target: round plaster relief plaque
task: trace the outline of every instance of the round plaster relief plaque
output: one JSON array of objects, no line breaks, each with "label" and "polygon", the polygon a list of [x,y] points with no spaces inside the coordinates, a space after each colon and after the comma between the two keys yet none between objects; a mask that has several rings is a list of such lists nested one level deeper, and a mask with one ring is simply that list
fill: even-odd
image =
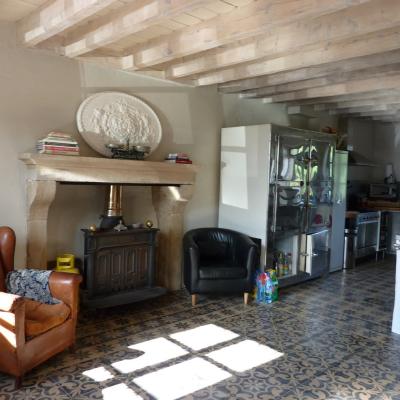
[{"label": "round plaster relief plaque", "polygon": [[111,157],[112,153],[106,146],[111,144],[116,145],[124,145],[129,142],[129,146],[139,145],[152,147],[150,152],[153,152],[160,143],[162,135],[161,124],[156,114],[146,103],[135,97],[124,93],[116,92],[104,92],[92,95],[83,101],[80,106],[77,113],[77,124],[79,132],[87,143],[96,151],[106,156]]}]

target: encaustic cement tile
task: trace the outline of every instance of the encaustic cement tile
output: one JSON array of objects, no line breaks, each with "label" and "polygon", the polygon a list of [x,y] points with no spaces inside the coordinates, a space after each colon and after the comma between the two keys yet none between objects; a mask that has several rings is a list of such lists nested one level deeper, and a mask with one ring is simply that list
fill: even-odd
[{"label": "encaustic cement tile", "polygon": [[[391,334],[390,325],[393,300],[394,271],[393,259],[375,264],[373,263],[290,288],[282,289],[279,302],[269,305],[254,303],[244,308],[241,296],[202,296],[198,305],[192,309],[189,295],[183,291],[172,293],[154,300],[96,312],[82,311],[79,322],[77,351],[73,354],[64,352],[38,367],[26,376],[24,389],[13,391],[13,379],[0,373],[0,399],[90,399],[121,398],[155,400],[132,381],[138,377],[195,357],[200,357],[231,374],[230,378],[187,395],[184,399],[231,399],[246,400],[293,399],[348,400],[352,399],[400,400],[400,339]],[[137,356],[128,346],[160,337],[172,340],[169,335],[207,324],[213,324],[240,335],[227,343],[220,343],[199,351],[184,348],[188,354],[176,360],[170,360],[124,375],[112,367],[112,363]],[[206,354],[246,339],[252,340],[283,353],[282,357],[240,373],[234,371],[208,358]],[[84,372],[90,370],[100,371],[105,380],[97,381]]]}]

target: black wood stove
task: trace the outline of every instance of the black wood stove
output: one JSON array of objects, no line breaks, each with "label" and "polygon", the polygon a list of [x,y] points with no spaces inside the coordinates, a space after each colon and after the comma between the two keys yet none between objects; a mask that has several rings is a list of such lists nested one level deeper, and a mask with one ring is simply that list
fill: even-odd
[{"label": "black wood stove", "polygon": [[[166,289],[155,285],[156,264],[155,260],[156,250],[156,236],[159,229],[151,228],[133,228],[121,231],[117,231],[111,228],[104,228],[96,231],[84,229],[84,266],[83,270],[84,282],[82,293],[82,300],[84,305],[94,308],[110,307],[156,297],[165,293]],[[119,192],[117,203],[108,200],[108,209],[103,217],[102,226],[109,226],[112,222],[116,223],[115,215],[121,218],[121,190],[114,190],[110,188],[109,197],[114,193]],[[110,204],[117,209],[110,213]]]}]

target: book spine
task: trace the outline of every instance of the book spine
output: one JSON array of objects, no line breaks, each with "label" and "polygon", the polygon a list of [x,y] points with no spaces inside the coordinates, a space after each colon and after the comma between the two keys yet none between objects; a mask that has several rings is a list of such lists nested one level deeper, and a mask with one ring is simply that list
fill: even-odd
[{"label": "book spine", "polygon": [[78,146],[78,143],[74,140],[55,139],[53,138],[46,138],[44,139],[40,139],[38,142],[38,144],[56,144],[54,145],[64,144],[70,146]]},{"label": "book spine", "polygon": [[59,155],[65,155],[78,156],[79,154],[79,152],[64,151],[46,150],[42,150],[38,152],[40,153],[38,154],[42,154]]},{"label": "book spine", "polygon": [[61,146],[47,145],[43,145],[45,146],[41,146],[40,149],[48,150],[63,151],[79,152],[79,148],[77,147]]},{"label": "book spine", "polygon": [[174,158],[189,158],[188,154],[186,153],[169,153],[167,158],[173,159]]},{"label": "book spine", "polygon": [[164,161],[168,163],[183,164],[192,164],[192,161],[190,160],[174,159],[165,159]]},{"label": "book spine", "polygon": [[180,164],[192,164],[192,161],[190,160],[176,160],[175,163]]},{"label": "book spine", "polygon": [[72,136],[70,134],[62,133],[64,132],[51,131],[48,135],[48,137],[58,137],[72,139]]}]

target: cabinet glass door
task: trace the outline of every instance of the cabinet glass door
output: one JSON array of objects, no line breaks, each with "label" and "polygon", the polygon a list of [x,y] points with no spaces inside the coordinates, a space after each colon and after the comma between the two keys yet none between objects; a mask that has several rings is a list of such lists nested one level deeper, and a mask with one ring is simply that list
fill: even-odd
[{"label": "cabinet glass door", "polygon": [[275,215],[273,219],[273,231],[279,235],[286,235],[291,232],[295,231],[297,233],[301,231],[304,225],[306,198],[306,188],[303,183],[293,182],[288,182],[285,184],[278,184],[274,185],[275,207]]},{"label": "cabinet glass door", "polygon": [[312,140],[310,144],[310,171],[309,180],[310,184],[321,182],[332,182],[333,178],[333,166],[334,148],[331,143],[323,141],[316,140]]},{"label": "cabinet glass door", "polygon": [[330,228],[332,224],[332,187],[330,182],[319,182],[319,184],[310,184],[308,190],[307,217],[307,226],[306,230],[309,232],[314,232],[323,229]]},{"label": "cabinet glass door", "polygon": [[330,251],[329,247],[330,237],[330,229],[326,229],[315,233],[304,235],[305,242],[303,241],[301,249],[302,251],[302,256],[305,261],[305,272],[309,274],[311,277],[315,277],[320,276],[326,272],[327,272],[329,264],[329,259]]},{"label": "cabinet glass door", "polygon": [[307,180],[308,170],[308,163],[310,152],[310,141],[297,136],[292,136],[287,135],[279,137],[279,144],[278,159],[276,176],[278,181],[287,181],[304,182]]},{"label": "cabinet glass door", "polygon": [[309,178],[308,191],[307,214],[307,231],[313,232],[331,227],[332,223],[332,207],[333,185],[333,161],[334,149],[331,143],[317,140],[312,140],[310,146]]},{"label": "cabinet glass door", "polygon": [[[288,264],[288,271],[284,278],[296,275],[298,271],[298,257],[301,234],[304,228],[306,212],[306,187],[303,183],[295,182],[287,182],[283,183],[278,183],[270,186],[270,191],[274,206],[270,216],[270,231],[268,245],[268,254],[270,265],[274,265],[274,261],[280,260],[284,258]],[[280,280],[283,275],[279,275]]]}]

